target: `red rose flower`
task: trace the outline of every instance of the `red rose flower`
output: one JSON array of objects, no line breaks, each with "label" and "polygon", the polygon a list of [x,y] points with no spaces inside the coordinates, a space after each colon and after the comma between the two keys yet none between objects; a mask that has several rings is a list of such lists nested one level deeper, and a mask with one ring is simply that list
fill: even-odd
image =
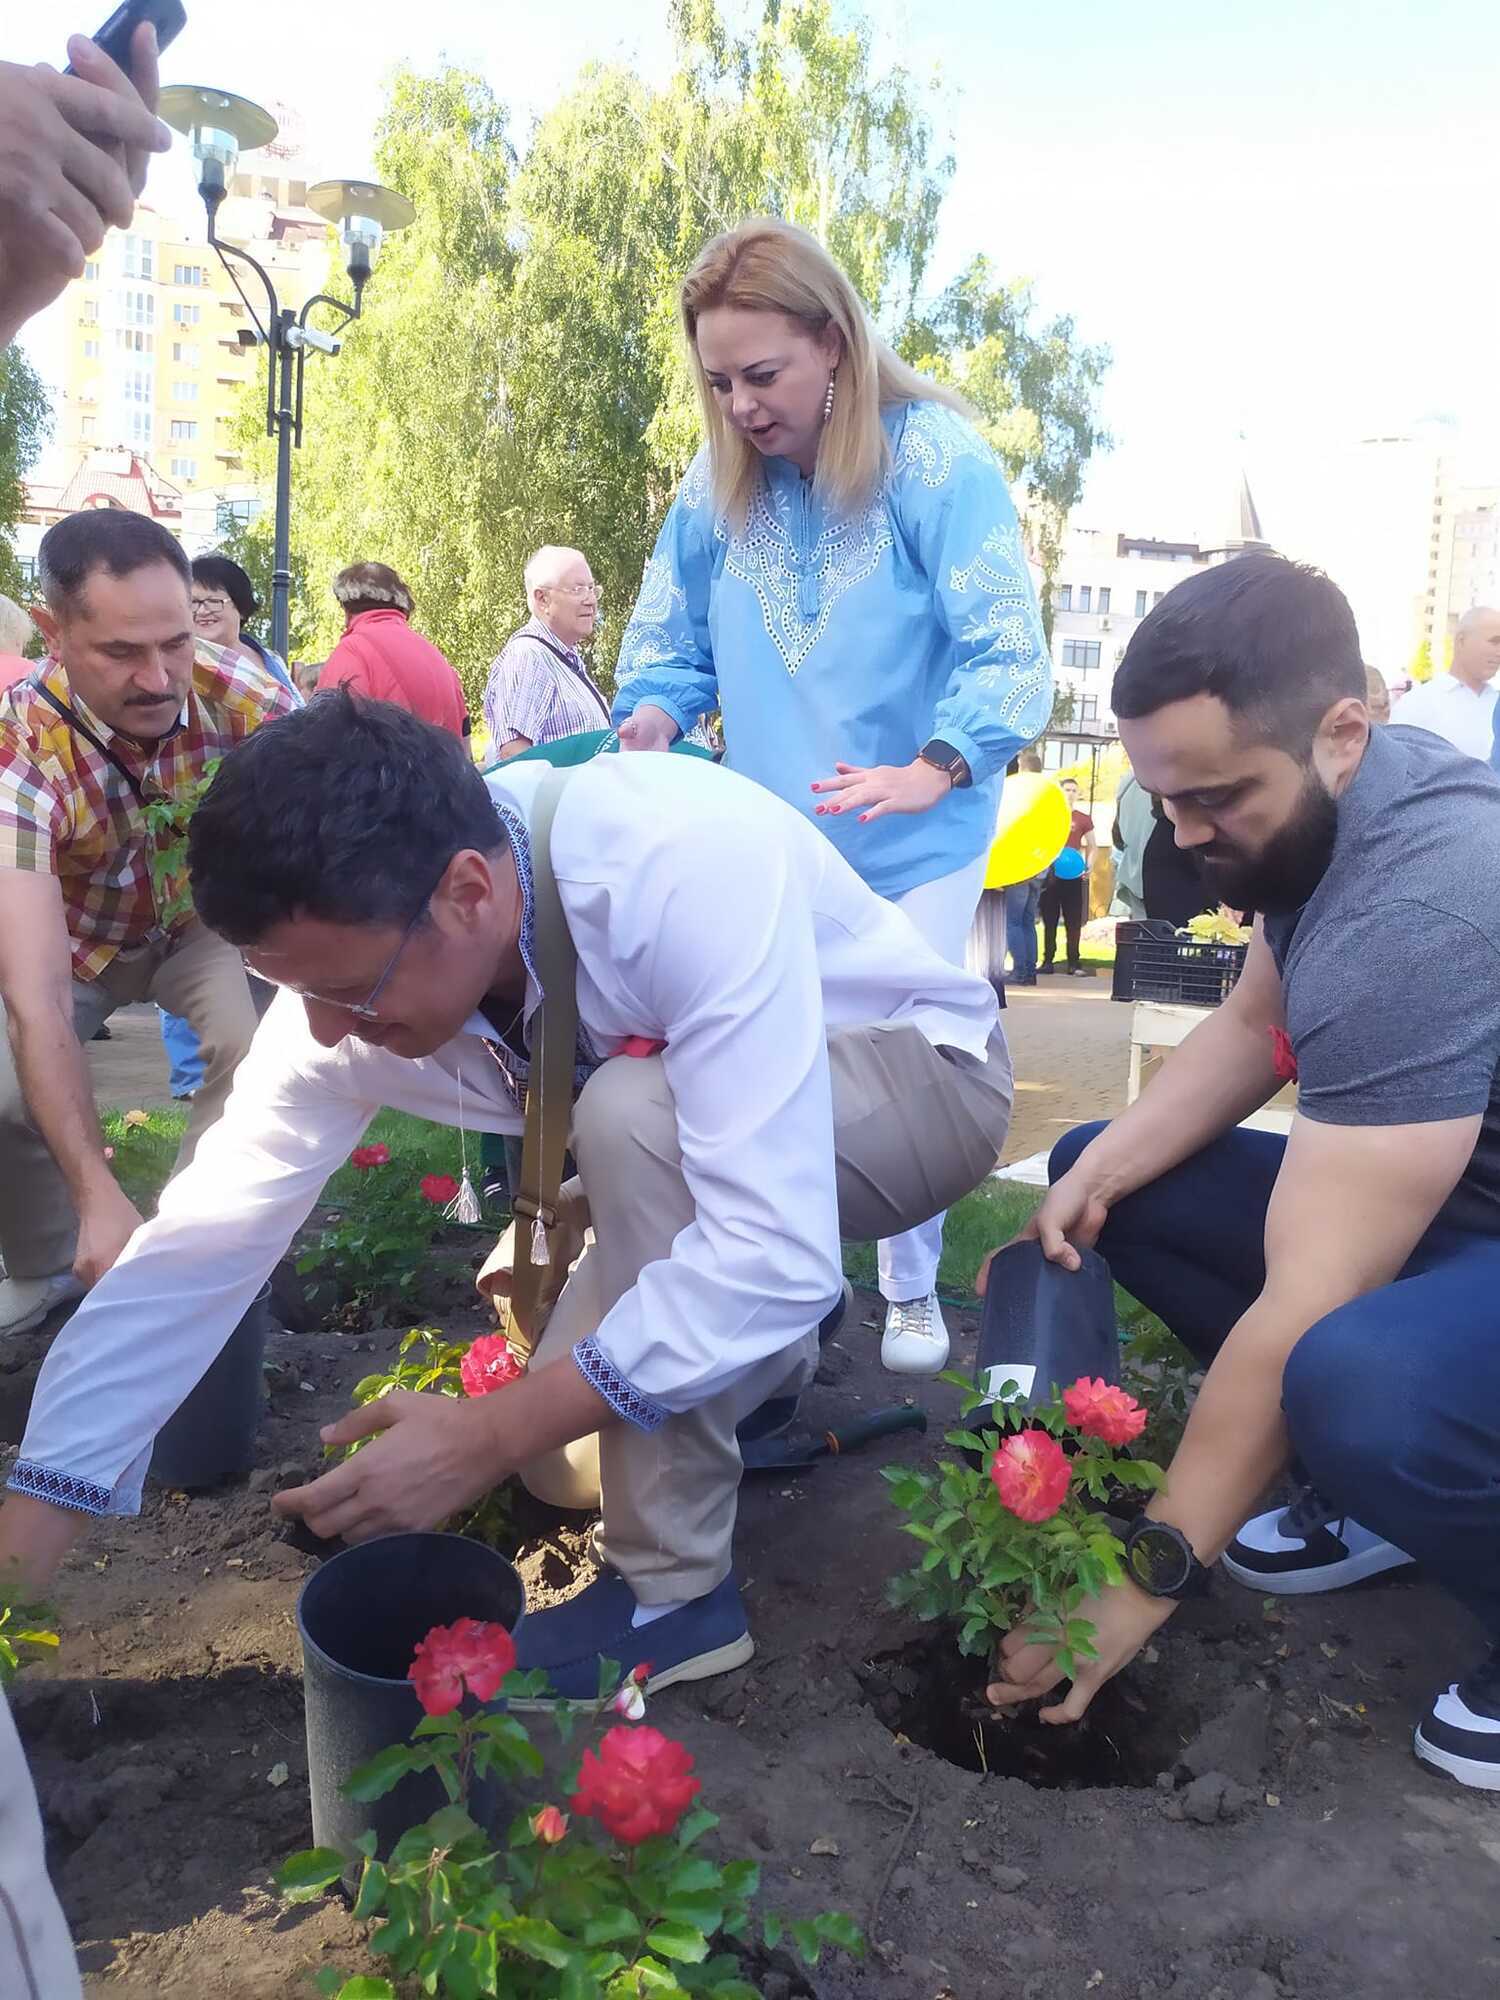
[{"label": "red rose flower", "polygon": [[508,1385],[521,1378],[525,1371],[504,1338],[498,1335],[485,1335],[477,1338],[471,1343],[460,1365],[461,1382],[466,1395],[473,1397],[484,1395]]},{"label": "red rose flower", "polygon": [[1273,1026],[1267,1029],[1273,1044],[1273,1066],[1275,1074],[1284,1082],[1295,1082],[1298,1078],[1298,1064],[1291,1038],[1285,1029]]},{"label": "red rose flower", "polygon": [[355,1148],[351,1154],[349,1163],[360,1173],[390,1162],[391,1155],[388,1147],[382,1143]]},{"label": "red rose flower", "polygon": [[443,1716],[457,1707],[467,1691],[482,1701],[491,1701],[516,1663],[516,1647],[505,1627],[464,1617],[447,1627],[433,1627],[418,1646],[408,1676],[427,1715]]},{"label": "red rose flower", "polygon": [[420,1180],[420,1190],[423,1197],[434,1205],[445,1206],[455,1198],[459,1191],[459,1182],[451,1175],[427,1175]]},{"label": "red rose flower", "polygon": [[577,1813],[596,1819],[613,1838],[632,1847],[654,1836],[671,1834],[702,1786],[692,1774],[693,1760],[683,1745],[650,1726],[616,1727],[606,1731],[596,1752],[584,1752],[577,1788],[570,1802]]},{"label": "red rose flower", "polygon": [[1085,1434],[1096,1437],[1112,1446],[1123,1446],[1138,1438],[1147,1424],[1147,1410],[1122,1389],[1099,1378],[1081,1378],[1062,1394],[1067,1419]]},{"label": "red rose flower", "polygon": [[1009,1436],[1001,1443],[991,1463],[990,1474],[1002,1504],[1021,1521],[1034,1524],[1047,1520],[1058,1511],[1066,1495],[1071,1476],[1067,1458],[1054,1438],[1044,1430],[1031,1428]]}]

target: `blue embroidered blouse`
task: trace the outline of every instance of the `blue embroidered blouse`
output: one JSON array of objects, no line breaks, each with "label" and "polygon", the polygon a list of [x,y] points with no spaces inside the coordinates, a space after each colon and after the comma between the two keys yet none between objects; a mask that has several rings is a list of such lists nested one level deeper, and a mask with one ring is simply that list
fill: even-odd
[{"label": "blue embroidered blouse", "polygon": [[928,739],[939,737],[964,755],[975,781],[920,815],[888,815],[862,827],[854,814],[816,820],[874,890],[890,898],[963,867],[986,848],[996,828],[1001,774],[1009,760],[1043,732],[1051,713],[1051,666],[1012,503],[998,461],[974,428],[944,404],[891,406],[883,416],[893,463],[881,492],[853,518],[830,515],[794,464],[772,458],[742,535],[713,516],[706,446],[690,468],[662,528],[619,654],[615,724],[646,702],[662,708],[685,732],[709,709],[722,708],[728,763],[811,815],[817,801],[809,788],[842,761],[861,766],[909,764]]}]

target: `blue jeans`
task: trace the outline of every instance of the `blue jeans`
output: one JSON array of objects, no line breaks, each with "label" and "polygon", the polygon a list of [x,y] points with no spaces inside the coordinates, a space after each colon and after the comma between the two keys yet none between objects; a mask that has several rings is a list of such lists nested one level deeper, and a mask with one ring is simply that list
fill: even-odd
[{"label": "blue jeans", "polygon": [[[1481,1621],[1492,1645],[1500,1645],[1500,1239],[1436,1224],[1426,1233],[1396,1281],[1337,1308],[1305,1332],[1284,1366],[1282,1404],[1295,1454],[1311,1483],[1333,1504],[1416,1559]],[[1235,1129],[1113,1208],[1098,1244],[1120,1285],[1156,1314],[1199,1360],[1207,1362],[1265,1285],[1264,1220],[1286,1142],[1275,1135]],[[1055,1181],[1103,1127],[1095,1123],[1067,1134],[1052,1152],[1049,1171]]]},{"label": "blue jeans", "polygon": [[1035,978],[1037,967],[1037,914],[1041,888],[1041,878],[1034,879],[1010,886],[1005,891],[1008,947],[1012,961],[1012,976],[1017,982]]},{"label": "blue jeans", "polygon": [[162,1040],[170,1065],[170,1088],[174,1098],[189,1098],[201,1087],[204,1076],[204,1066],[197,1036],[187,1020],[159,1009]]}]

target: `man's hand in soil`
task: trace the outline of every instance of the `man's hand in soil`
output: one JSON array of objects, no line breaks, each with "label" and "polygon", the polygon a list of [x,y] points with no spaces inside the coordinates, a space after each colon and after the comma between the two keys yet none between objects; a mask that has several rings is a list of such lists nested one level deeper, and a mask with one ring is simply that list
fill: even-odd
[{"label": "man's hand in soil", "polygon": [[73,1266],[74,1275],[86,1287],[92,1287],[115,1264],[143,1219],[129,1199],[112,1180],[101,1181],[96,1191],[80,1211],[78,1237]]},{"label": "man's hand in soil", "polygon": [[372,1443],[314,1482],[276,1495],[272,1503],[277,1514],[302,1517],[317,1536],[357,1542],[388,1533],[432,1529],[469,1505],[525,1463],[619,1419],[574,1367],[559,1366],[530,1373],[525,1379],[490,1395],[461,1401],[435,1394],[398,1391],[356,1410],[320,1433],[325,1446],[342,1447],[369,1436]]},{"label": "man's hand in soil", "polygon": [[81,275],[86,258],[97,251],[110,225],[128,228],[151,153],[167,150],[171,134],[153,115],[158,89],[156,39],[150,25],[139,27],[131,49],[132,76],[128,77],[91,41],[74,35],[67,50],[77,74],[64,77],[49,67],[0,64],[0,342],[9,341],[27,319],[58,296],[69,280]]},{"label": "man's hand in soil", "polygon": [[[1092,1621],[1097,1658],[1089,1662],[1080,1661],[1069,1692],[1059,1704],[1039,1710],[1042,1721],[1068,1724],[1080,1720],[1100,1687],[1129,1663],[1177,1607],[1175,1600],[1152,1598],[1127,1581],[1080,1606],[1077,1615]],[[1008,1706],[1043,1696],[1066,1678],[1056,1659],[1053,1644],[1031,1640],[1025,1627],[1016,1629],[1001,1642],[995,1664],[996,1679],[986,1688],[987,1698],[994,1707]]]}]

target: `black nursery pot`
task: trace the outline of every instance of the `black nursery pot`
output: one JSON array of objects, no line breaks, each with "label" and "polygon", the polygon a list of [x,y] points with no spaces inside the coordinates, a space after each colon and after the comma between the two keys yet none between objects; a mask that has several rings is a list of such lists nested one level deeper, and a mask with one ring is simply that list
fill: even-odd
[{"label": "black nursery pot", "polygon": [[[353,1772],[387,1746],[406,1742],[424,1713],[407,1675],[417,1646],[431,1628],[467,1617],[517,1630],[524,1612],[524,1586],[507,1559],[478,1543],[449,1533],[407,1533],[380,1538],[345,1549],[308,1578],[297,1601],[297,1621],[303,1649],[305,1712],[314,1845],[338,1849],[351,1864],[347,1881],[361,1864],[355,1840],[373,1830],[382,1858],[409,1827],[426,1819],[448,1801],[441,1782],[433,1772],[408,1775],[385,1797],[364,1805],[345,1797],[343,1787]],[[491,1781],[471,1783],[468,1810],[481,1826],[492,1827],[502,1804],[501,1790]],[[487,1704],[466,1703],[466,1713],[481,1705],[496,1713],[506,1705],[501,1698]]]},{"label": "black nursery pot", "polygon": [[205,1375],[157,1435],[150,1467],[151,1474],[164,1485],[187,1490],[207,1490],[246,1478],[253,1467],[255,1440],[265,1400],[264,1361],[268,1337],[271,1285],[265,1283]]}]

